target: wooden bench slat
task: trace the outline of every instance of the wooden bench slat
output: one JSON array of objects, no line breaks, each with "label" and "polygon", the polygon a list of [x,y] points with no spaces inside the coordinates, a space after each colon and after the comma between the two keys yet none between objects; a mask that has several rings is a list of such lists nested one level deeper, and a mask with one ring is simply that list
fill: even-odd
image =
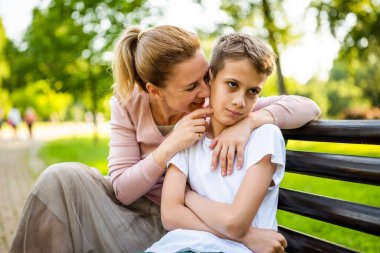
[{"label": "wooden bench slat", "polygon": [[298,129],[294,129],[282,130],[285,139],[300,140],[327,142],[355,143],[370,144],[380,144],[380,120],[320,120],[316,121],[313,121]]},{"label": "wooden bench slat", "polygon": [[288,245],[285,252],[294,253],[304,252],[311,253],[331,252],[338,253],[356,253],[357,251],[352,250],[336,244],[299,232],[290,229],[279,225],[279,232],[284,235],[287,240]]},{"label": "wooden bench slat", "polygon": [[330,178],[334,179],[367,184],[380,185],[380,158],[366,157],[320,153],[313,152],[287,151],[286,162],[286,171],[291,172],[315,176]]},{"label": "wooden bench slat", "polygon": [[279,209],[327,222],[338,225],[375,235],[380,236],[380,208],[345,201],[316,195],[292,190],[281,188],[279,196]]}]

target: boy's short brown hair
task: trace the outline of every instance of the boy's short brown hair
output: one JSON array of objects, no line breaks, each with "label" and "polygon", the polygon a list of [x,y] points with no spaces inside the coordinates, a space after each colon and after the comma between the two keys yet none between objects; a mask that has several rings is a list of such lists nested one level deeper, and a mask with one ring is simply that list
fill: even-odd
[{"label": "boy's short brown hair", "polygon": [[231,34],[225,35],[220,38],[213,49],[210,62],[210,69],[211,73],[214,77],[223,69],[224,65],[224,61],[228,59],[248,59],[260,74],[265,74],[268,76],[272,73],[276,59],[276,55],[271,51],[269,47],[265,45],[262,41],[257,38],[241,33],[233,33]]}]

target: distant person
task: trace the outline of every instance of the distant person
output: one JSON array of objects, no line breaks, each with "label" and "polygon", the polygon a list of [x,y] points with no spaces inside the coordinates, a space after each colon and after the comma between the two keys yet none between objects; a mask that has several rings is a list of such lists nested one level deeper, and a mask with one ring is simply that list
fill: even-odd
[{"label": "distant person", "polygon": [[20,112],[18,108],[12,108],[9,113],[8,116],[8,122],[13,129],[14,131],[14,138],[17,138],[17,129],[22,120]]},{"label": "distant person", "polygon": [[36,119],[36,115],[34,110],[30,107],[28,107],[25,112],[24,116],[24,120],[26,123],[28,128],[29,134],[29,138],[33,138],[33,125]]},{"label": "distant person", "polygon": [[0,130],[1,130],[3,122],[4,122],[4,112],[2,108],[0,108]]}]

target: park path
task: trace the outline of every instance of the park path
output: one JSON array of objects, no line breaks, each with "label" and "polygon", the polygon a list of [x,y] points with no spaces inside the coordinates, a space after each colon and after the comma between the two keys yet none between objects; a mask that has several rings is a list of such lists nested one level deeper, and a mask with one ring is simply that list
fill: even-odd
[{"label": "park path", "polygon": [[[38,160],[38,151],[43,144],[50,140],[62,137],[90,135],[93,130],[93,125],[84,123],[65,123],[63,124],[37,125],[34,134],[34,140],[29,139],[25,126],[21,127],[18,132],[18,139],[14,139],[13,131],[6,125],[0,132],[0,253],[5,253],[9,251],[9,247],[21,213],[27,197],[36,178],[41,171],[46,167],[42,160]],[[108,135],[108,125],[105,123],[98,128],[100,135]]]},{"label": "park path", "polygon": [[42,143],[38,141],[12,140],[0,140],[0,223],[0,252],[3,253],[8,252],[13,235],[24,204],[35,178],[32,174],[36,175],[43,167],[43,163],[37,159],[36,153]]}]

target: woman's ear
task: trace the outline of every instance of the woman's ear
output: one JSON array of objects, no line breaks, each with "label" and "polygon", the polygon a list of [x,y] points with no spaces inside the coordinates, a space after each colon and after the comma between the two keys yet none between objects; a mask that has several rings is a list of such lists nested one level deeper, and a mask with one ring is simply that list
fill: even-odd
[{"label": "woman's ear", "polygon": [[161,89],[154,85],[155,84],[150,83],[146,83],[146,88],[149,94],[153,95],[155,97],[159,97],[163,96],[161,94]]}]

